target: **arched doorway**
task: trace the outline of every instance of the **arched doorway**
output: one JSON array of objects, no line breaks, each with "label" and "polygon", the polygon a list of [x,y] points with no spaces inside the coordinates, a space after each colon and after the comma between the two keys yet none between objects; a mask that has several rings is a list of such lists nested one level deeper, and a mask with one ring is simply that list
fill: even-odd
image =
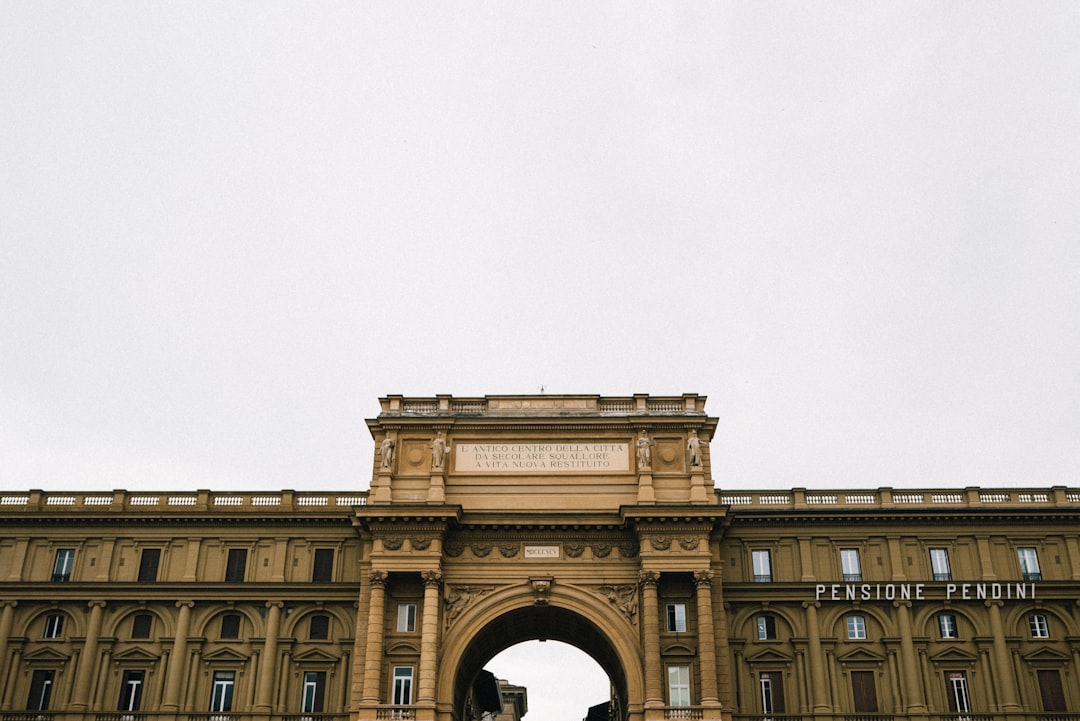
[{"label": "arched doorway", "polygon": [[[643,695],[640,654],[634,630],[624,619],[615,615],[594,596],[574,587],[554,584],[549,595],[539,603],[529,587],[523,585],[492,594],[450,628],[446,636],[439,671],[440,718],[467,721],[466,701],[473,682],[491,659],[504,650],[525,641],[544,640],[560,641],[581,650],[597,662],[609,679],[615,719],[622,721],[641,717]],[[584,717],[588,709],[582,707],[580,717]]]},{"label": "arched doorway", "polygon": [[[613,646],[596,625],[581,615],[566,609],[549,606],[529,606],[505,613],[486,625],[468,644],[454,676],[454,718],[463,721],[466,717],[464,706],[468,692],[478,674],[491,659],[502,651],[524,641],[543,640],[560,641],[579,649],[595,660],[608,676],[612,691],[612,703],[616,718],[624,718],[627,705],[627,686],[626,673]],[[582,708],[578,717],[584,717],[588,708]]]}]

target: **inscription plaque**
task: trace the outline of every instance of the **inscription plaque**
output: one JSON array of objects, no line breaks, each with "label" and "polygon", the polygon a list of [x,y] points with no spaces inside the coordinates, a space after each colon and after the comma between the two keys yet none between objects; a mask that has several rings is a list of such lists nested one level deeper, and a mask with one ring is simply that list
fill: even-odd
[{"label": "inscription plaque", "polygon": [[577,443],[536,443],[511,441],[503,443],[456,443],[452,454],[455,470],[461,472],[492,472],[531,473],[541,471],[549,473],[592,471],[603,472],[629,472],[629,444],[593,442]]}]

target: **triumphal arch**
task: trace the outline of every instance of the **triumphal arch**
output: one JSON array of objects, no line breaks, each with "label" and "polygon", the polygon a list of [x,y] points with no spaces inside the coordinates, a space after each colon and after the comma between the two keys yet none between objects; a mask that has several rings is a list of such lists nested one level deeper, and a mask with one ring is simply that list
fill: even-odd
[{"label": "triumphal arch", "polygon": [[381,400],[381,414],[368,422],[377,449],[367,505],[357,508],[355,522],[364,542],[362,578],[352,685],[359,721],[389,718],[397,711],[419,721],[461,721],[478,716],[472,686],[483,665],[502,650],[523,641],[552,639],[575,645],[596,660],[611,680],[611,718],[640,721],[669,718],[720,719],[725,713],[721,698],[728,685],[727,641],[715,630],[724,628],[718,536],[726,519],[710,478],[709,447],[717,422],[704,413],[705,397],[689,394],[671,397],[570,395],[492,396],[477,399],[388,397]]}]

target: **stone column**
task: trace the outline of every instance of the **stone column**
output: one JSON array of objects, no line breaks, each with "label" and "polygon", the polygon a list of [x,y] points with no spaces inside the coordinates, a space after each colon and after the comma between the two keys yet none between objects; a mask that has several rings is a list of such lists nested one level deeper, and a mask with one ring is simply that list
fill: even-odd
[{"label": "stone column", "polygon": [[79,662],[71,704],[71,710],[83,710],[88,708],[91,687],[95,670],[99,667],[98,652],[98,644],[103,618],[104,601],[91,601],[87,604],[91,610],[87,633]]},{"label": "stone column", "polygon": [[0,601],[0,693],[4,690],[7,677],[7,660],[8,640],[10,636],[13,625],[14,609],[17,605],[17,601]]},{"label": "stone column", "polygon": [[900,601],[893,604],[898,610],[900,646],[904,685],[904,696],[907,701],[906,710],[910,713],[926,713],[927,709],[924,700],[923,687],[917,669],[917,662],[912,635],[909,601]]},{"label": "stone column", "polygon": [[[3,690],[3,696],[0,702],[0,709],[9,710],[12,708],[12,699],[15,683],[11,681]],[[16,648],[12,655],[12,661],[11,668],[17,670],[21,656],[21,650]]]},{"label": "stone column", "polygon": [[663,706],[663,689],[661,681],[659,631],[659,611],[657,587],[660,575],[658,571],[646,570],[641,572],[640,579],[642,586],[642,604],[644,640],[645,707]]},{"label": "stone column", "polygon": [[815,713],[830,713],[832,709],[826,697],[826,678],[823,677],[825,669],[825,660],[822,648],[817,610],[820,604],[815,602],[803,602],[803,606],[806,611],[806,618],[808,645],[810,660],[809,664],[812,708]]},{"label": "stone column", "polygon": [[256,680],[256,689],[254,711],[268,714],[271,710],[275,685],[278,639],[280,632],[280,614],[284,604],[280,601],[270,601],[265,604],[268,609],[265,639],[263,650],[260,660],[258,676]]},{"label": "stone column", "polygon": [[370,593],[365,664],[363,700],[364,704],[378,704],[380,696],[380,681],[383,646],[386,572],[381,571],[373,571],[370,576],[371,589]]},{"label": "stone column", "polygon": [[419,703],[429,703],[434,704],[437,667],[438,617],[440,594],[441,573],[436,570],[428,570],[421,574],[425,585],[422,614],[420,663],[419,664],[418,699]]},{"label": "stone column", "polygon": [[1019,703],[1014,671],[1009,654],[1000,612],[1001,601],[985,603],[989,609],[993,645],[996,686],[1000,692],[1002,703],[1001,710],[1007,712],[1017,712],[1022,710]]},{"label": "stone column", "polygon": [[164,696],[161,708],[164,711],[179,711],[180,692],[187,665],[187,645],[190,621],[190,614],[195,602],[189,601],[177,601],[175,605],[179,608],[175,637],[173,647],[169,657],[169,663],[166,676]]},{"label": "stone column", "polygon": [[711,594],[713,573],[708,570],[701,570],[694,573],[696,592],[698,623],[698,651],[701,682],[701,706],[719,707],[714,619]]}]

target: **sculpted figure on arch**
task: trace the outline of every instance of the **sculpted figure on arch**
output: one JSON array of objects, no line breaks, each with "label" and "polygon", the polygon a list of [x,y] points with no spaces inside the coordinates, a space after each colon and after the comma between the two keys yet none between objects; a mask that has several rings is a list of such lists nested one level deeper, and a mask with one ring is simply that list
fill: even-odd
[{"label": "sculpted figure on arch", "polygon": [[689,451],[690,463],[690,467],[700,467],[702,464],[701,447],[702,441],[698,438],[696,430],[691,430],[687,446]]},{"label": "sculpted figure on arch", "polygon": [[444,460],[447,449],[442,431],[438,431],[431,444],[432,454],[432,469],[439,469],[443,467]]},{"label": "sculpted figure on arch", "polygon": [[637,458],[639,467],[651,467],[651,447],[656,444],[648,436],[647,431],[642,430],[636,443],[637,453]]},{"label": "sculpted figure on arch", "polygon": [[395,446],[395,442],[391,439],[389,435],[386,435],[380,445],[381,464],[383,469],[390,469],[393,458],[393,454]]}]

